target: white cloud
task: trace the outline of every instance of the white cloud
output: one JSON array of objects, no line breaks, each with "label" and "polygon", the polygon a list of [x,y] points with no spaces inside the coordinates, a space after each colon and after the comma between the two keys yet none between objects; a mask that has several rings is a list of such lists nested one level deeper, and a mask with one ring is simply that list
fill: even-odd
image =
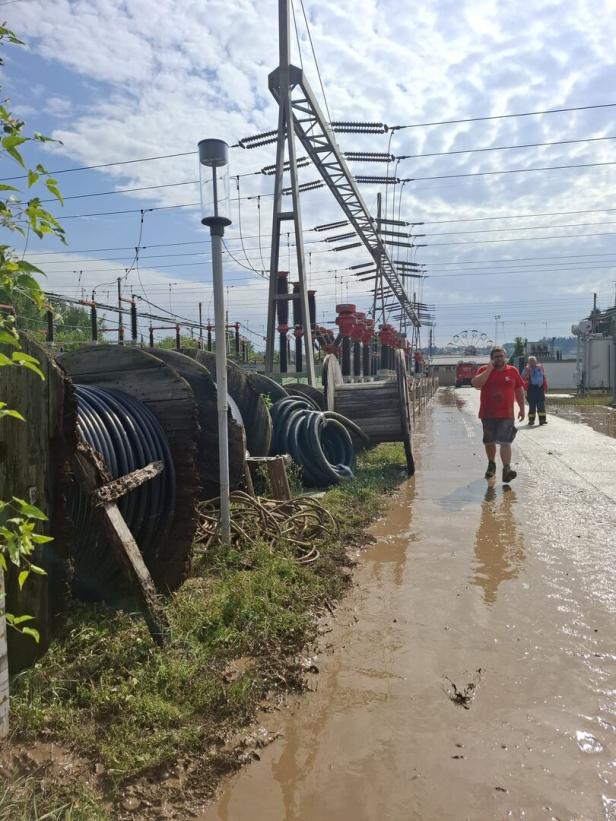
[{"label": "white cloud", "polygon": [[[276,108],[267,87],[267,75],[277,62],[277,15],[274,1],[244,0],[231,4],[185,0],[32,0],[10,6],[10,24],[27,35],[35,52],[95,85],[88,100],[59,88],[47,88],[47,111],[56,118],[55,136],[63,141],[60,151],[76,163],[90,164],[190,150],[206,135],[235,139],[276,126]],[[341,0],[337,3],[305,3],[333,119],[378,120],[391,125],[609,102],[614,88],[613,56],[616,22],[607,2],[595,4],[580,0],[564,4],[541,0],[527,6],[478,0],[398,3],[369,0]],[[413,222],[611,207],[614,176],[611,166],[598,169],[407,183],[400,212]],[[338,135],[343,149],[387,150],[388,140],[395,155],[528,143],[616,133],[615,109],[404,130],[380,137]],[[614,160],[613,143],[609,142],[407,160],[398,165],[398,176],[406,177]],[[417,259],[430,263],[436,276],[423,288],[429,302],[451,303],[451,279],[436,280],[442,263],[475,260],[558,255],[610,250],[613,237],[573,237],[547,241],[435,246],[417,250]],[[487,289],[508,300],[522,287],[541,298],[559,289],[584,288],[585,271],[566,274],[464,279],[455,301],[480,304]],[[195,179],[195,161],[190,157],[109,169],[110,180],[120,187],[141,187]],[[303,197],[305,227],[340,218],[326,192],[314,192]],[[126,197],[130,201],[169,205],[195,200],[195,189],[180,187]],[[233,173],[251,172],[272,161],[272,146],[256,151],[233,150]],[[326,270],[365,260],[366,255],[317,254],[324,246],[305,246],[313,252],[313,269]],[[299,10],[298,21],[305,69],[317,97],[323,98]],[[327,274],[318,274],[323,303],[329,306],[346,291]],[[258,234],[256,200],[243,202],[243,233]],[[268,194],[272,178],[243,177],[242,194]],[[426,233],[496,227],[497,222],[425,226]],[[591,217],[545,218],[527,221],[541,225],[609,219],[599,213]],[[450,241],[521,236],[513,233],[448,236]],[[270,224],[269,199],[262,199],[262,246]],[[606,289],[613,274],[607,270],[591,284]],[[378,188],[366,188],[366,201],[373,206]],[[260,268],[260,252],[251,250],[247,259]],[[302,181],[316,178],[315,170],[302,170]],[[237,223],[229,234],[238,249]],[[581,227],[570,234],[590,234],[593,229]],[[527,222],[512,219],[507,226],[517,227]],[[385,173],[385,166],[375,166],[367,171]],[[447,239],[427,237],[429,244]],[[249,273],[236,266],[237,276]]]}]

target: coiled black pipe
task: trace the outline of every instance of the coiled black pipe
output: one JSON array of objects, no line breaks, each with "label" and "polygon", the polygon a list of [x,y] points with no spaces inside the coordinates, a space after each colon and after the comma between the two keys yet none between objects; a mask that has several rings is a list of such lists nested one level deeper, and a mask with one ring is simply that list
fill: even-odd
[{"label": "coiled black pipe", "polygon": [[333,412],[323,412],[317,409],[312,401],[306,398],[289,397],[275,402],[271,409],[273,427],[272,454],[290,454],[294,462],[301,466],[305,483],[316,486],[327,486],[352,478],[355,465],[355,449],[350,431],[359,439],[368,439],[358,426],[349,420]]},{"label": "coiled black pipe", "polygon": [[[175,509],[176,485],[175,469],[166,435],[153,413],[142,403],[121,391],[95,386],[75,385],[75,392],[78,404],[77,428],[80,438],[100,454],[112,478],[119,478],[154,461],[163,461],[164,468],[161,474],[127,494],[118,501],[118,506],[146,561],[155,553],[156,545],[167,529]],[[115,560],[102,539],[94,537],[90,507],[80,490],[75,486],[69,500],[76,536],[76,584],[87,594],[99,593],[119,569]]]}]

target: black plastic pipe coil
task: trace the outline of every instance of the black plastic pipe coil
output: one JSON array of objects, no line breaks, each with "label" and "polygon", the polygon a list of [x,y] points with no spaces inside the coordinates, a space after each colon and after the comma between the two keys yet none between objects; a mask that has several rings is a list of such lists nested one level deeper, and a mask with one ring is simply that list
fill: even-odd
[{"label": "black plastic pipe coil", "polygon": [[[75,391],[78,404],[77,427],[80,438],[100,454],[112,478],[119,478],[154,461],[164,462],[163,472],[118,500],[118,506],[129,528],[146,559],[171,520],[175,508],[176,482],[174,465],[166,435],[157,419],[145,405],[121,391],[94,386],[76,385]],[[117,565],[100,540],[92,537],[92,521],[89,507],[82,493],[75,487],[70,503],[76,530],[77,555],[76,564],[81,566],[81,574],[96,580],[96,586],[117,573]],[[87,588],[93,585],[85,580]]]},{"label": "black plastic pipe coil", "polygon": [[297,464],[302,467],[304,481],[310,485],[323,486],[339,483],[343,480],[352,478],[355,465],[355,449],[350,431],[359,439],[367,439],[361,429],[351,421],[332,411],[320,411],[312,401],[307,398],[288,397],[275,402],[271,409],[273,432],[271,453],[276,454],[288,453]]}]

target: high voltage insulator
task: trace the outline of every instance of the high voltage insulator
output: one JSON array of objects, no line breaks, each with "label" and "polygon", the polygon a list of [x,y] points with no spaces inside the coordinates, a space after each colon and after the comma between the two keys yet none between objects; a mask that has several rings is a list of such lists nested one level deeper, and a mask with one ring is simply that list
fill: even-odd
[{"label": "high voltage insulator", "polygon": [[239,146],[244,149],[250,149],[276,142],[278,133],[276,129],[272,131],[269,131],[243,138],[238,141]]},{"label": "high voltage insulator", "polygon": [[[261,169],[260,173],[264,175],[272,175],[276,173],[276,164],[267,166]],[[299,168],[306,167],[310,165],[310,160],[306,157],[299,157],[296,162],[296,166]],[[291,164],[287,161],[285,161],[283,165],[283,170],[288,171]]]},{"label": "high voltage insulator", "polygon": [[408,233],[403,233],[379,228],[379,235],[386,235],[395,237],[400,238],[409,238],[415,235]]},{"label": "high voltage insulator", "polygon": [[[298,192],[304,192],[317,189],[324,187],[324,182],[317,180],[305,183],[298,186]],[[287,187],[282,190],[283,195],[289,195],[293,192],[291,187]]]},{"label": "high voltage insulator", "polygon": [[320,225],[316,226],[313,230],[317,232],[333,230],[340,227],[344,227],[349,224],[348,220],[341,220],[343,221],[334,222]]},{"label": "high voltage insulator", "polygon": [[343,234],[341,234],[323,239],[324,242],[336,242],[342,240],[349,239],[357,236],[355,231]]},{"label": "high voltage insulator", "polygon": [[366,176],[362,175],[354,177],[358,183],[373,184],[400,184],[400,179],[396,177],[367,176]]},{"label": "high voltage insulator", "polygon": [[425,265],[407,261],[403,260],[394,260],[395,265],[405,267],[413,268],[417,269],[421,267],[425,267]]},{"label": "high voltage insulator", "polygon": [[358,247],[360,247],[364,244],[362,242],[358,242],[356,243],[352,243],[337,247],[332,249],[332,250],[337,252]]},{"label": "high voltage insulator", "polygon": [[332,130],[338,133],[373,133],[382,134],[387,132],[388,128],[386,125],[380,122],[361,122],[339,121],[335,121],[330,123]]},{"label": "high voltage insulator", "polygon": [[373,266],[374,262],[373,261],[365,263],[357,264],[350,266],[349,265],[349,270],[358,270],[364,268],[368,268],[372,266]]},{"label": "high voltage insulator", "polygon": [[347,160],[361,162],[377,162],[388,163],[394,161],[396,158],[392,154],[381,152],[345,152],[344,155]]},{"label": "high voltage insulator", "polygon": [[390,219],[382,218],[376,218],[376,222],[380,224],[388,224],[392,225],[405,226],[422,224],[424,223],[411,223],[407,221],[401,220]]}]

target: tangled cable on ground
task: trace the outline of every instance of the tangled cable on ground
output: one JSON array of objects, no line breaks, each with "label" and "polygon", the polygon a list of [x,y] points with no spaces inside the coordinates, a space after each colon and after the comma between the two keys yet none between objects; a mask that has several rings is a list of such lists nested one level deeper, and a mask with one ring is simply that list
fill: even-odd
[{"label": "tangled cable on ground", "polygon": [[[237,547],[256,546],[260,543],[266,543],[272,548],[279,542],[291,545],[295,552],[295,560],[301,564],[308,564],[317,560],[320,554],[315,544],[325,540],[333,541],[337,538],[339,530],[337,522],[330,512],[316,499],[304,496],[289,500],[276,500],[253,497],[242,491],[235,491],[230,495],[231,505],[231,542]],[[220,543],[218,499],[212,499],[198,504],[198,523],[194,545],[197,552],[203,554]]]},{"label": "tangled cable on ground", "polygon": [[352,421],[332,411],[320,411],[310,398],[288,397],[275,402],[270,410],[273,426],[271,454],[290,454],[294,462],[302,467],[304,481],[314,486],[326,486],[339,483],[345,479],[352,479],[355,462],[355,441],[367,444],[368,439],[364,432]]}]

